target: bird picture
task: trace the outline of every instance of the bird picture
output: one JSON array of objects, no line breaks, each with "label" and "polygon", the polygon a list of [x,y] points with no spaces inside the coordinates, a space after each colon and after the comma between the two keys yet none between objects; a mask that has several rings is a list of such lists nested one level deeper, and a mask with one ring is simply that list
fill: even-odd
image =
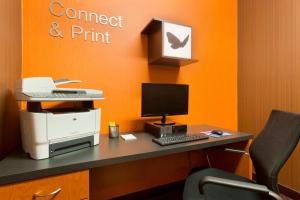
[{"label": "bird picture", "polygon": [[168,32],[166,33],[168,40],[168,42],[171,44],[171,48],[175,49],[182,48],[186,45],[189,39],[189,35],[187,35],[185,39],[181,42],[180,39],[178,39],[175,35],[170,32]]}]

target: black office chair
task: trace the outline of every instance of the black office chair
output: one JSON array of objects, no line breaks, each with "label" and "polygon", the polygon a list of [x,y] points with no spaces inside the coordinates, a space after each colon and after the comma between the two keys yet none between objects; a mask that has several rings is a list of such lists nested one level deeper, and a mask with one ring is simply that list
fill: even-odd
[{"label": "black office chair", "polygon": [[199,200],[203,199],[208,200],[252,200],[281,199],[277,185],[278,173],[297,145],[300,137],[300,115],[292,113],[275,110],[273,110],[264,128],[258,136],[254,140],[250,148],[250,155],[254,165],[256,174],[256,183],[243,177],[217,169],[211,168],[204,169],[193,173],[189,175],[185,183],[183,198],[185,200]]}]

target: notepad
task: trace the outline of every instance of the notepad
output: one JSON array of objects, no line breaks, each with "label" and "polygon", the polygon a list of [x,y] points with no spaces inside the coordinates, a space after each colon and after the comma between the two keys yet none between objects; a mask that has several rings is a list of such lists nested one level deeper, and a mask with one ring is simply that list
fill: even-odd
[{"label": "notepad", "polygon": [[122,137],[121,138],[125,140],[126,141],[132,140],[136,140],[137,138],[132,134],[124,134],[120,136]]}]

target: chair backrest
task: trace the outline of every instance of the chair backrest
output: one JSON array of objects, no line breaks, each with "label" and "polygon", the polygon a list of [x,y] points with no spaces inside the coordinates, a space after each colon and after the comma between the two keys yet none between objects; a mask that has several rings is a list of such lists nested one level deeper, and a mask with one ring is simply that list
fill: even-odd
[{"label": "chair backrest", "polygon": [[254,140],[250,148],[250,155],[253,162],[256,174],[257,183],[265,185],[273,191],[279,193],[277,184],[278,174],[280,170],[291,154],[296,147],[298,143],[300,136],[300,115],[293,113],[286,112],[277,110],[273,110],[264,128],[258,136]]}]

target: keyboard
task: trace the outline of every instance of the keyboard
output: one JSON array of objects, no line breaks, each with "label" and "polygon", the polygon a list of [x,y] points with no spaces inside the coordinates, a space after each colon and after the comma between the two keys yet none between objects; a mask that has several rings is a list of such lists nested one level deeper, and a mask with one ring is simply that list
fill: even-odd
[{"label": "keyboard", "polygon": [[152,139],[152,141],[162,146],[164,146],[176,144],[182,143],[195,141],[199,140],[208,139],[208,136],[203,134],[197,134],[191,135],[181,134],[179,135],[169,136],[160,138],[156,138]]}]

